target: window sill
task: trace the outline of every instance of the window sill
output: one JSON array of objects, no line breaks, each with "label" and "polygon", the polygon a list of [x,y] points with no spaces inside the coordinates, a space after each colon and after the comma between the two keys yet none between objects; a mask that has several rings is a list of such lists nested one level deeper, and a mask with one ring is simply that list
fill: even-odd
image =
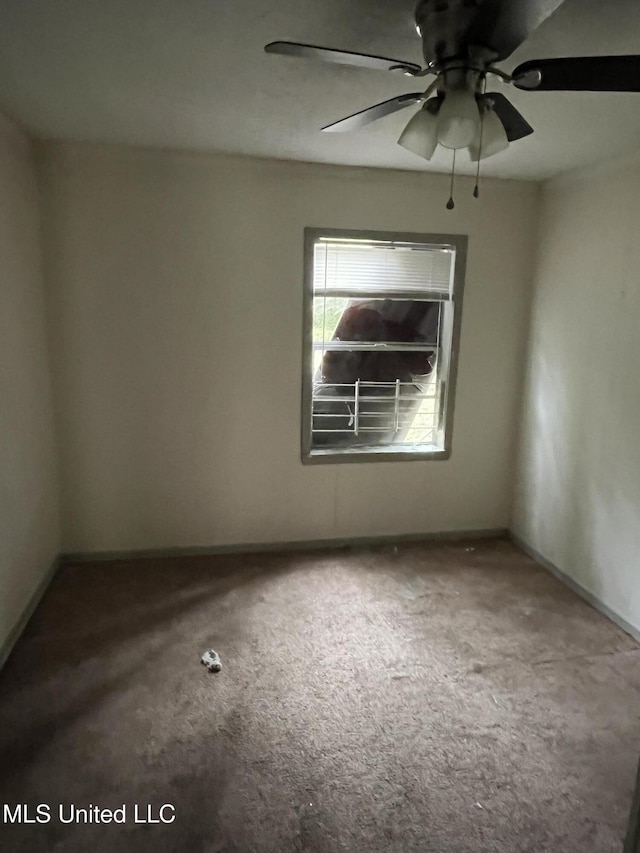
[{"label": "window sill", "polygon": [[374,448],[367,450],[360,448],[329,449],[315,450],[302,454],[302,463],[306,465],[360,462],[399,462],[448,460],[451,455],[451,449],[429,446],[417,449],[413,448],[402,448],[392,449],[388,447]]}]

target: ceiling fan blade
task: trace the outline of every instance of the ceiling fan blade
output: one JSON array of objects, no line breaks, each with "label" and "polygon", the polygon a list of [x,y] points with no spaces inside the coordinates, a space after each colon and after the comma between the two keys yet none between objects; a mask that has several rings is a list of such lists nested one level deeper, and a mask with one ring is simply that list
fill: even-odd
[{"label": "ceiling fan blade", "polygon": [[412,93],[401,95],[368,108],[322,128],[326,132],[341,132],[357,130],[376,120],[422,101],[425,97],[424,93]]},{"label": "ceiling fan blade", "polygon": [[465,38],[469,45],[481,45],[492,49],[497,53],[496,60],[504,60],[523,42],[562,4],[565,0],[485,0],[479,7],[473,22]]},{"label": "ceiling fan blade", "polygon": [[494,92],[488,93],[486,97],[492,101],[494,111],[502,123],[504,127],[509,142],[515,141],[533,133],[533,129],[520,113],[502,93]]},{"label": "ceiling fan blade", "polygon": [[386,71],[393,70],[412,74],[416,74],[421,71],[421,66],[414,63],[372,55],[358,53],[304,44],[284,41],[278,41],[267,44],[264,49],[267,53],[312,59],[316,59],[324,62]]},{"label": "ceiling fan blade", "polygon": [[621,56],[604,56],[565,58],[528,61],[518,66],[512,74],[514,85],[521,89],[539,91],[583,91],[640,92],[640,55],[625,55]]}]

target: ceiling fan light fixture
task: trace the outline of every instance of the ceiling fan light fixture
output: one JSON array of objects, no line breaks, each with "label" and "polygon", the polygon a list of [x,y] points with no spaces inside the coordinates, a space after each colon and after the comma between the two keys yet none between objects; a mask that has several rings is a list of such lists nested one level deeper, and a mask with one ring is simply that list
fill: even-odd
[{"label": "ceiling fan light fixture", "polygon": [[477,137],[469,147],[469,152],[471,161],[483,160],[505,150],[509,147],[509,141],[504,127],[498,115],[491,109],[487,109],[484,113],[482,125],[482,134]]},{"label": "ceiling fan light fixture", "polygon": [[468,88],[461,88],[448,91],[438,114],[438,142],[445,147],[452,149],[464,149],[471,145],[479,134],[480,114],[474,93]]},{"label": "ceiling fan light fixture", "polygon": [[438,143],[438,128],[439,122],[438,117],[428,110],[426,104],[410,120],[398,140],[398,144],[407,150],[426,160],[431,160]]}]

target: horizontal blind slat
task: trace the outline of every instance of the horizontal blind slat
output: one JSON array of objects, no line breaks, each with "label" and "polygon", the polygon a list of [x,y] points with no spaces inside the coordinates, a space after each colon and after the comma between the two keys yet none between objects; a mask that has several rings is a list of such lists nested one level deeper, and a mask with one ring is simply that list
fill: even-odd
[{"label": "horizontal blind slat", "polygon": [[452,250],[435,247],[353,244],[346,242],[320,241],[314,246],[314,290],[328,290],[337,289],[355,291],[389,291],[418,289],[424,292],[432,292],[441,296],[450,295],[454,255]]}]

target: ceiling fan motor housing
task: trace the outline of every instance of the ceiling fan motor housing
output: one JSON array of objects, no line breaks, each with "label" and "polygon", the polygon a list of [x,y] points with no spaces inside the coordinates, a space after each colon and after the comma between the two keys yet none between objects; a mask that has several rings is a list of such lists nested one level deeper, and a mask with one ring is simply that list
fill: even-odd
[{"label": "ceiling fan motor housing", "polygon": [[415,13],[416,24],[421,34],[424,58],[427,65],[439,65],[451,59],[468,59],[468,46],[467,37],[476,15],[481,0],[419,0]]}]

